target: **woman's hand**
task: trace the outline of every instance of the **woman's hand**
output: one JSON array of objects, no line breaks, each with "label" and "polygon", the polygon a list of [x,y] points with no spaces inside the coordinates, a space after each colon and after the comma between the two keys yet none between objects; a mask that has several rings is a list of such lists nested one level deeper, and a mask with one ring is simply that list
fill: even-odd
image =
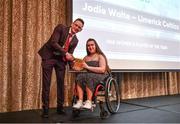
[{"label": "woman's hand", "polygon": [[87,62],[83,62],[82,64],[83,68],[88,69],[90,67],[85,63]]}]

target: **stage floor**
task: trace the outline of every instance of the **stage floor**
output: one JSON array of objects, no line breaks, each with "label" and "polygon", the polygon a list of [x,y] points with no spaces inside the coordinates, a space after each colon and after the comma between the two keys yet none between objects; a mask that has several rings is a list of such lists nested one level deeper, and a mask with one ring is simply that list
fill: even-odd
[{"label": "stage floor", "polygon": [[95,112],[87,111],[83,111],[81,112],[79,117],[74,118],[73,116],[72,118],[72,108],[70,107],[65,108],[66,112],[66,115],[59,115],[56,113],[56,109],[50,109],[50,114],[48,119],[41,118],[41,110],[30,110],[15,112],[0,113],[0,123],[53,123],[180,123],[180,95],[172,95],[170,96],[162,96],[146,98],[133,99],[129,100],[125,100],[121,101],[120,109],[118,113],[116,114],[110,115],[105,119],[101,119],[99,115],[99,107],[98,107],[93,111]]}]

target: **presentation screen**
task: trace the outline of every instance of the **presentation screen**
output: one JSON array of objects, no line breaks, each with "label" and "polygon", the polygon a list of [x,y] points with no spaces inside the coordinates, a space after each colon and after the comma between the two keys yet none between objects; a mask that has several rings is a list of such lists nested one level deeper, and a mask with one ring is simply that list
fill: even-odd
[{"label": "presentation screen", "polygon": [[94,38],[98,43],[100,47],[107,57],[109,65],[111,69],[122,70],[126,69],[131,70],[139,70],[137,69],[144,70],[180,70],[180,0],[73,0],[72,5],[73,9],[72,17],[73,15],[73,20],[77,18],[82,18],[85,22],[82,32],[78,33],[79,43],[75,51],[74,56],[79,58],[83,58],[86,54],[86,42],[88,38]]}]

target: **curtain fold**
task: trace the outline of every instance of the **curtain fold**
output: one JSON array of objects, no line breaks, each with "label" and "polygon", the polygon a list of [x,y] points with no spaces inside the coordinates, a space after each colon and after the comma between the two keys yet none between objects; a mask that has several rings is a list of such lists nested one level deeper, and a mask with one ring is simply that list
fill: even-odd
[{"label": "curtain fold", "polygon": [[[1,7],[0,8],[0,61],[0,94],[0,112],[11,111],[15,111],[29,109],[36,109],[41,107],[41,76],[42,78],[41,69],[41,59],[37,53],[40,47],[47,41],[51,34],[54,28],[57,24],[61,23],[65,24],[66,20],[65,9],[66,0],[2,0],[0,3]],[[51,91],[56,91],[52,88],[55,88],[55,77],[53,74]],[[51,106],[55,105],[55,98],[50,97],[52,99]]]},{"label": "curtain fold", "polygon": [[[1,0],[0,3],[0,95],[0,112],[4,112],[17,111],[31,109],[37,109],[41,108],[41,95],[42,85],[41,58],[37,53],[40,48],[49,38],[55,26],[60,23],[65,24],[67,23],[66,0]],[[146,97],[162,95],[180,94],[180,72],[128,72],[122,74],[122,82],[120,83],[121,97],[123,99]],[[65,101],[64,105],[67,106],[71,105],[71,101],[73,92],[73,86],[76,76],[74,73],[70,73],[66,70],[65,83],[65,90],[64,88],[65,96]],[[50,107],[56,107],[56,80],[55,73],[54,70],[51,83],[50,102]]]}]

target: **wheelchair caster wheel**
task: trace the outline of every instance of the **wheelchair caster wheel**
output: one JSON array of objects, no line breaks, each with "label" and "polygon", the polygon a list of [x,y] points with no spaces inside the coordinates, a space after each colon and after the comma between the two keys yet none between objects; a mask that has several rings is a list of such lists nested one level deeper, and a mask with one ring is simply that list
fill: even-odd
[{"label": "wheelchair caster wheel", "polygon": [[78,109],[73,109],[72,113],[73,117],[78,117],[80,113],[80,110]]},{"label": "wheelchair caster wheel", "polygon": [[108,112],[107,111],[104,111],[100,112],[100,115],[101,119],[104,119],[108,117]]}]

